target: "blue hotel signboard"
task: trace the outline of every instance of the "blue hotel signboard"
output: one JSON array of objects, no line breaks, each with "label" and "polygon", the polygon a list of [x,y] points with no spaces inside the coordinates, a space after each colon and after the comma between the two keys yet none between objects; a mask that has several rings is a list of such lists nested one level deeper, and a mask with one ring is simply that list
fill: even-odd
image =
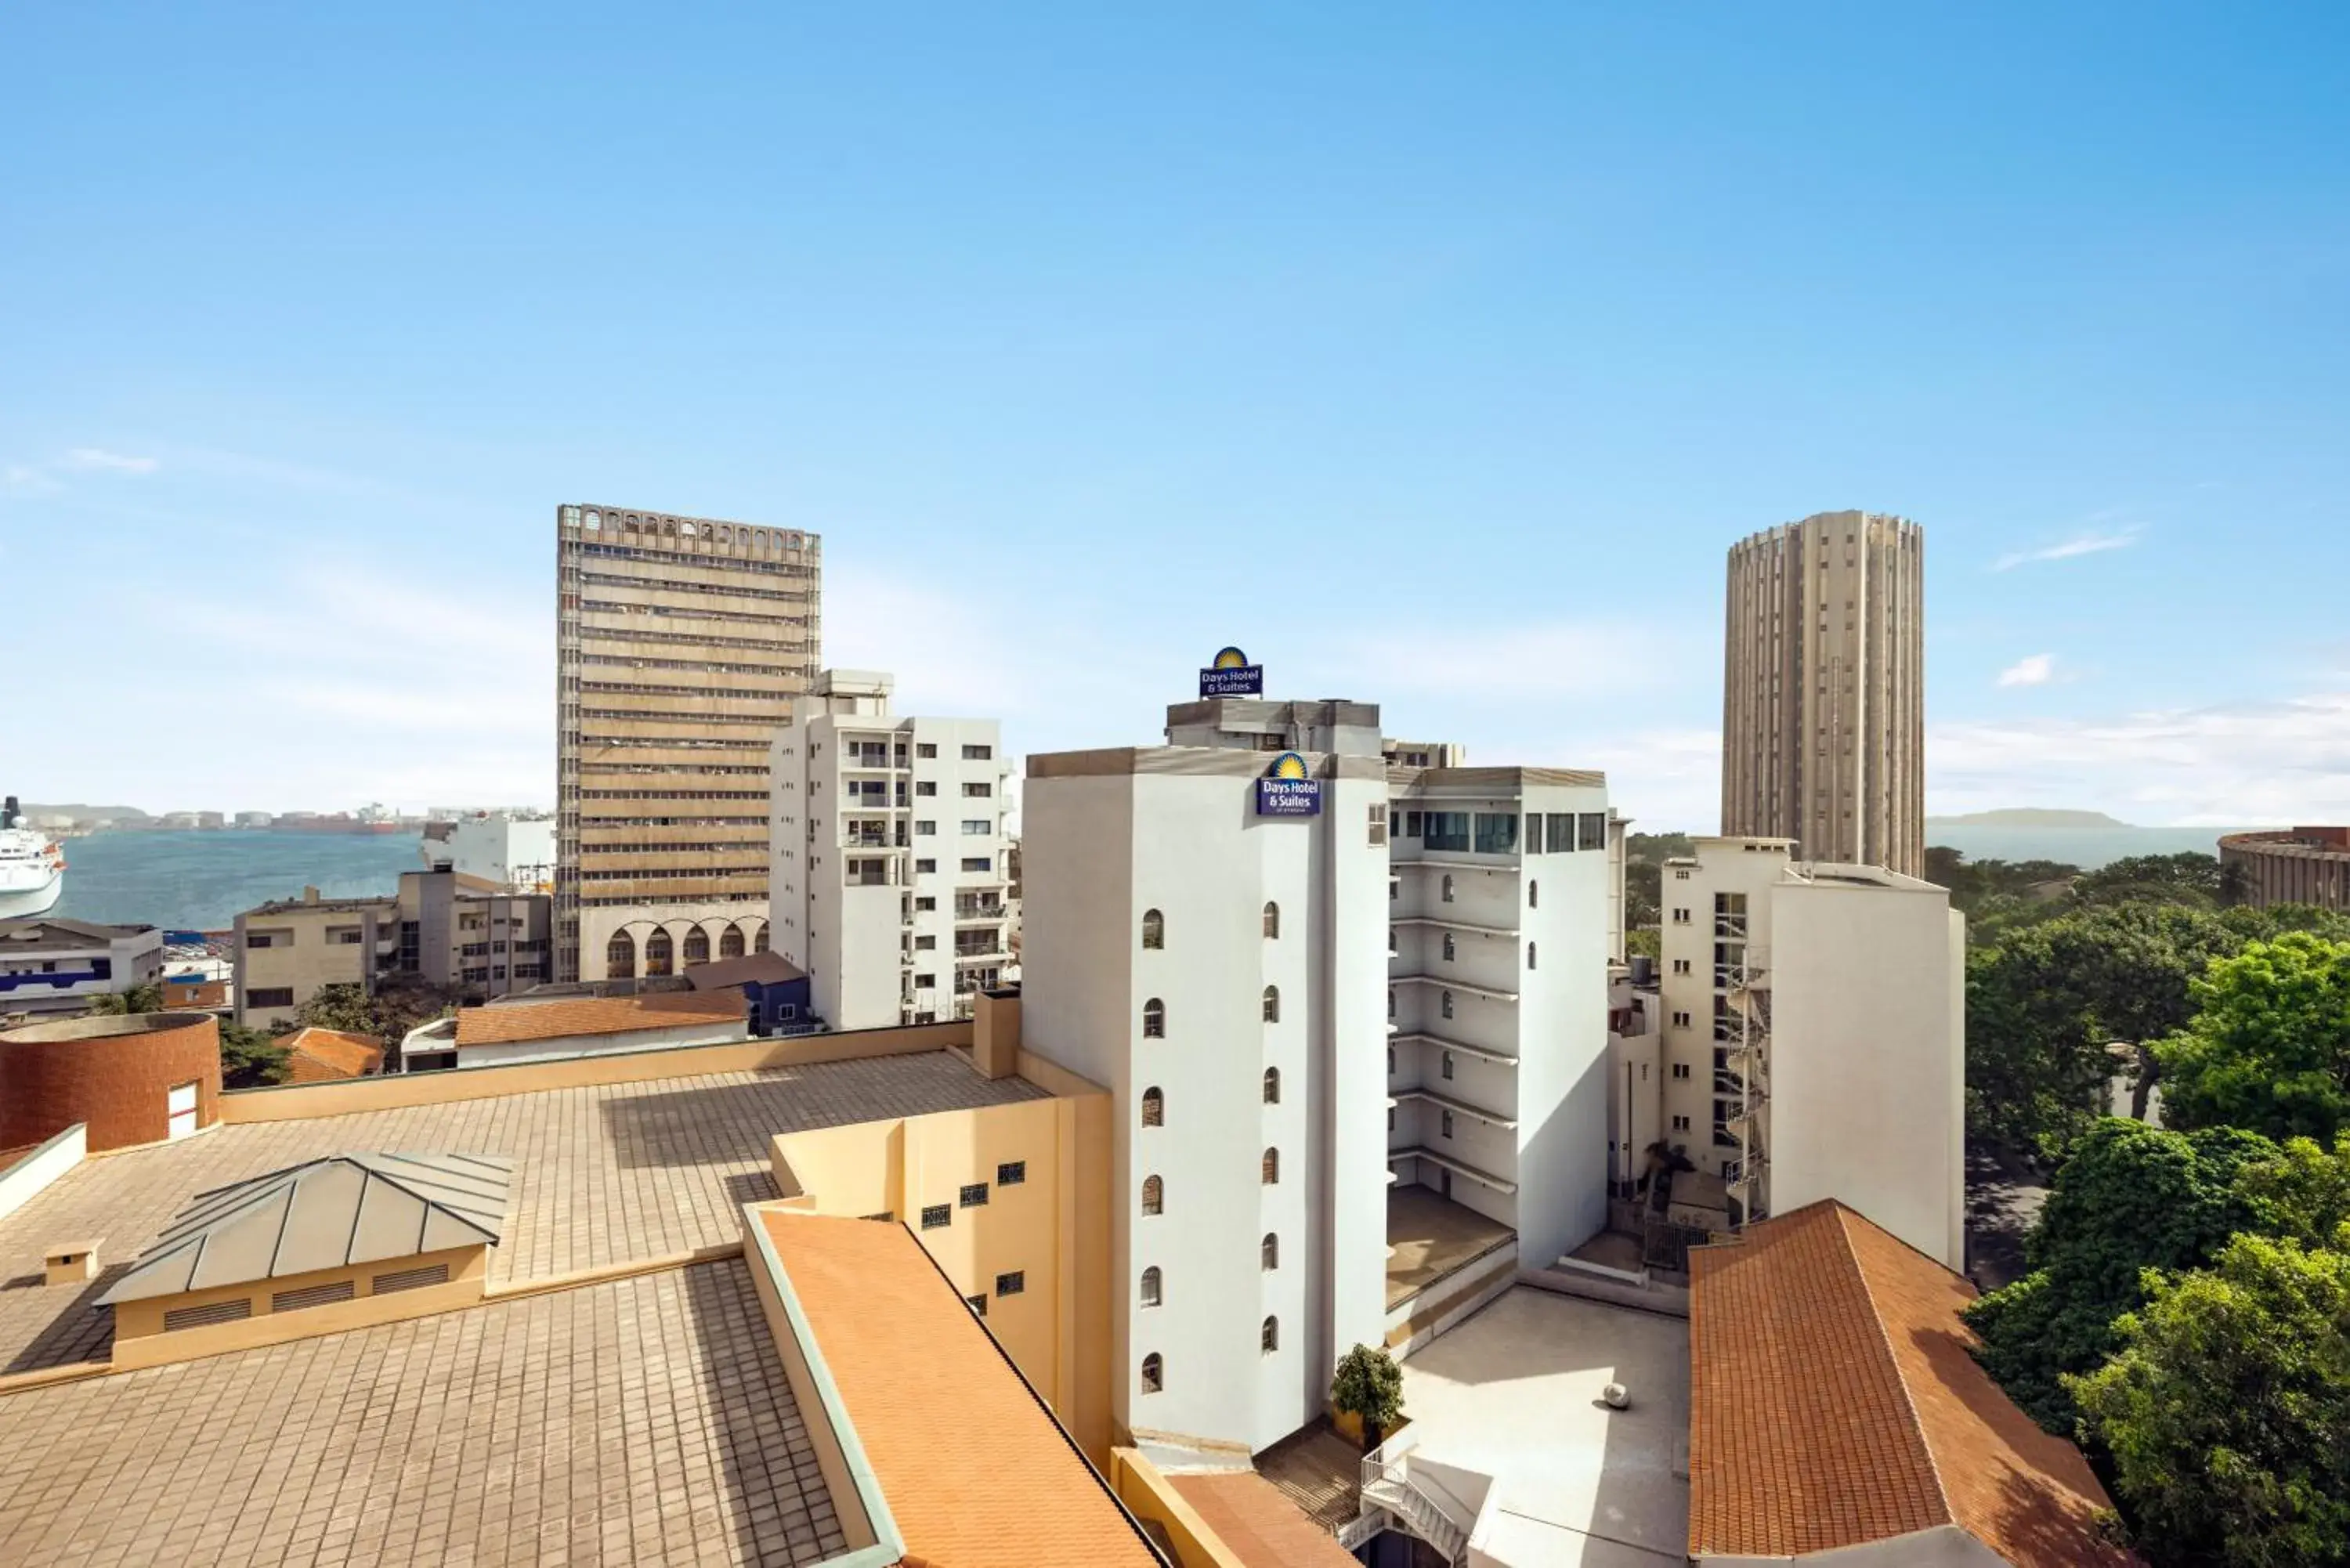
[{"label": "blue hotel signboard", "polygon": [[1263,666],[1249,663],[1243,650],[1228,646],[1216,655],[1211,666],[1200,670],[1199,694],[1201,698],[1261,695],[1263,691]]},{"label": "blue hotel signboard", "polygon": [[1257,779],[1256,812],[1259,816],[1310,816],[1319,815],[1321,808],[1321,782],[1308,776],[1307,765],[1299,754],[1291,751],[1277,757],[1266,775]]}]

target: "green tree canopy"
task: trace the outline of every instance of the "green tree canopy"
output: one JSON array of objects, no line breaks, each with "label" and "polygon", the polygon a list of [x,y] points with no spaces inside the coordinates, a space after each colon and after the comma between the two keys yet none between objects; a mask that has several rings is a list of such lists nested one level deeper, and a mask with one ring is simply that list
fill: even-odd
[{"label": "green tree canopy", "polygon": [[284,1082],[288,1073],[288,1051],[278,1038],[265,1032],[224,1020],[219,1026],[223,1082],[224,1089],[263,1086]]},{"label": "green tree canopy", "polygon": [[155,982],[140,982],[122,992],[97,994],[89,999],[88,1011],[94,1015],[125,1015],[161,1012],[165,1007],[161,984]]},{"label": "green tree canopy", "polygon": [[2159,1568],[2222,1563],[2228,1568],[2323,1568],[2350,1561],[2350,1256],[2247,1233],[2228,1243],[2210,1270],[2150,1280],[2147,1304],[2116,1325],[2123,1350],[2095,1373],[2067,1381],[2085,1433],[2111,1453],[2116,1490],[2130,1512],[2140,1548]]},{"label": "green tree canopy", "polygon": [[2072,897],[2076,902],[2091,904],[2157,899],[2205,908],[2215,907],[2220,901],[2221,884],[2220,864],[2216,856],[2192,851],[2168,856],[2126,857],[2078,876],[2072,884]]},{"label": "green tree canopy", "polygon": [[2075,1414],[2062,1377],[2091,1372],[2118,1347],[2114,1320],[2144,1303],[2146,1270],[2176,1271],[2201,1266],[2245,1223],[2249,1213],[2235,1181],[2246,1164],[2277,1158],[2278,1147],[2259,1135],[2228,1127],[2184,1135],[2122,1118],[2102,1118],[2092,1126],[2058,1173],[2025,1251],[2030,1274],[1970,1303],[1966,1315],[1982,1339],[1977,1357],[2021,1407],[2053,1431],[2071,1431]]},{"label": "green tree canopy", "polygon": [[1400,1372],[1392,1355],[1384,1348],[1357,1344],[1342,1356],[1334,1372],[1329,1398],[1334,1409],[1360,1417],[1367,1434],[1388,1432],[1402,1417],[1402,1386]]},{"label": "green tree canopy", "polygon": [[419,1025],[447,1013],[453,1005],[453,992],[414,978],[395,976],[380,979],[372,992],[354,982],[323,985],[296,1010],[296,1024],[359,1034],[380,1040],[388,1050],[396,1051],[405,1034]]},{"label": "green tree canopy", "polygon": [[2236,1196],[2246,1214],[2248,1227],[2262,1234],[2298,1241],[2304,1246],[2350,1251],[2350,1133],[2344,1133],[2330,1152],[2310,1138],[2298,1137],[2288,1140],[2276,1157],[2243,1165],[2234,1179]]},{"label": "green tree canopy", "polygon": [[2330,940],[2313,933],[2290,931],[2215,961],[2192,988],[2198,1010],[2190,1022],[2153,1048],[2163,1067],[2166,1121],[2181,1127],[2231,1126],[2252,1128],[2277,1138],[2305,1135],[2329,1143],[2350,1118],[2350,941]]}]

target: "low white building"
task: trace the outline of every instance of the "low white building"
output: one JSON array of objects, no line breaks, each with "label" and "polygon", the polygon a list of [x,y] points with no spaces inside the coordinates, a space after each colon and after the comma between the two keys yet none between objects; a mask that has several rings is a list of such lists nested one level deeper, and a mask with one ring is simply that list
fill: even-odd
[{"label": "low white building", "polygon": [[556,821],[551,815],[508,812],[477,812],[427,825],[421,853],[428,868],[445,865],[457,873],[518,892],[552,892],[556,857]]},{"label": "low white building", "polygon": [[1008,774],[997,720],[899,717],[891,711],[892,678],[874,671],[828,670],[818,673],[813,694],[794,699],[792,723],[777,732],[770,749],[771,828],[769,896],[773,948],[809,974],[815,1013],[835,1030],[895,1026],[971,1016],[976,992],[1000,983],[1009,962]]},{"label": "low white building", "polygon": [[1692,857],[1667,861],[1661,877],[1664,1140],[1727,1187],[1732,1225],[1835,1198],[1953,1270],[1964,1267],[1964,923],[1941,888],[1877,867],[1795,861],[1790,839],[1699,838]]},{"label": "low white building", "polygon": [[93,998],[158,981],[162,969],[163,932],[153,926],[102,924],[47,917],[0,922],[0,1015],[85,1012]]}]

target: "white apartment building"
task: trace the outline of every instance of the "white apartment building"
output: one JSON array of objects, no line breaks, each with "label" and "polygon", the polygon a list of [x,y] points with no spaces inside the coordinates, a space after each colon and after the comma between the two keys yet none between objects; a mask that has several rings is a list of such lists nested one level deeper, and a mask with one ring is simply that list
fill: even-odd
[{"label": "white apartment building", "polygon": [[1422,1194],[1411,1224],[1436,1211],[1438,1231],[1469,1231],[1484,1267],[1514,1240],[1544,1262],[1601,1230],[1607,1220],[1608,894],[1622,874],[1601,775],[1564,770],[1389,766],[1373,704],[1217,697],[1169,708],[1166,745],[1031,756],[1024,802],[1024,1044],[1110,1089],[1116,1106],[1113,1313],[1117,1419],[1149,1441],[1236,1443],[1261,1451],[1321,1414],[1333,1363],[1352,1345],[1397,1342],[1404,1293],[1420,1291],[1419,1261],[1392,1276],[1389,1246],[1402,1190]]},{"label": "white apartment building", "polygon": [[794,699],[790,726],[777,732],[770,748],[770,906],[774,949],[808,973],[815,1013],[835,1030],[893,1026],[970,1016],[976,992],[998,984],[1009,961],[1008,774],[997,721],[894,716],[891,677],[869,671],[827,670],[818,673],[813,694]]},{"label": "white apartment building", "polygon": [[1663,1140],[1726,1184],[1733,1224],[1835,1197],[1950,1268],[1964,1268],[1964,925],[1941,888],[1879,867],[1795,861],[1788,838],[1698,838],[1694,857],[1668,860],[1663,871],[1660,988]]},{"label": "white apartment building", "polygon": [[49,917],[0,922],[0,1015],[85,1012],[95,997],[123,992],[159,981],[162,970],[163,931],[148,925],[104,924]]},{"label": "white apartment building", "polygon": [[427,825],[421,852],[428,869],[445,863],[457,873],[519,892],[552,892],[556,857],[556,823],[552,815],[477,812]]},{"label": "white apartment building", "polygon": [[1540,1268],[1604,1229],[1607,1216],[1609,963],[1617,944],[1610,909],[1620,911],[1621,826],[1611,818],[1602,774],[1554,768],[1397,768],[1392,771],[1388,1001],[1390,1167],[1397,1183],[1427,1188],[1515,1231],[1521,1262]]}]

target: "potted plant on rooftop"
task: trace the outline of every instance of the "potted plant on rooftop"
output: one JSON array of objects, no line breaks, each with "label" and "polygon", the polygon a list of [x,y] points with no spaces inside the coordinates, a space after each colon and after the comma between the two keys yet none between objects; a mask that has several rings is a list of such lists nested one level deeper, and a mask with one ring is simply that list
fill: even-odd
[{"label": "potted plant on rooftop", "polygon": [[1339,1360],[1333,1377],[1329,1399],[1335,1428],[1367,1453],[1378,1447],[1386,1438],[1405,1424],[1400,1372],[1392,1355],[1384,1348],[1357,1344]]}]

